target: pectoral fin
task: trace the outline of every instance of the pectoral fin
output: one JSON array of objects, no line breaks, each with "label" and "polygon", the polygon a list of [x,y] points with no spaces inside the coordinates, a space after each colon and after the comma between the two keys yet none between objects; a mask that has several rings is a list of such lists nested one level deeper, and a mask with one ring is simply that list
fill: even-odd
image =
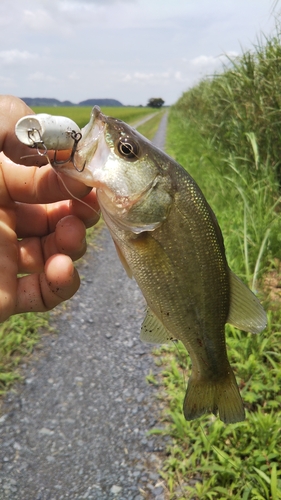
[{"label": "pectoral fin", "polygon": [[230,308],[227,322],[242,330],[253,333],[259,333],[264,330],[267,324],[267,316],[262,306],[257,298],[235,274],[230,269],[230,288],[231,292],[230,303]]},{"label": "pectoral fin", "polygon": [[169,331],[165,328],[161,322],[152,311],[148,307],[147,313],[142,325],[141,330],[140,339],[144,342],[159,344],[168,343],[174,338]]}]

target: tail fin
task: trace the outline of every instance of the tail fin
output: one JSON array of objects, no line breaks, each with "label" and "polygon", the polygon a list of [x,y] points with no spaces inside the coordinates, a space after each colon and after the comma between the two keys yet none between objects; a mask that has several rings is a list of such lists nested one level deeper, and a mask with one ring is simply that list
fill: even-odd
[{"label": "tail fin", "polygon": [[232,369],[229,364],[229,368],[224,375],[217,379],[210,380],[204,379],[195,380],[191,375],[188,385],[183,407],[184,413],[186,420],[192,420],[197,418],[209,411],[215,414],[219,412],[220,419],[225,423],[233,423],[245,420],[245,413],[242,400],[239,391]]}]

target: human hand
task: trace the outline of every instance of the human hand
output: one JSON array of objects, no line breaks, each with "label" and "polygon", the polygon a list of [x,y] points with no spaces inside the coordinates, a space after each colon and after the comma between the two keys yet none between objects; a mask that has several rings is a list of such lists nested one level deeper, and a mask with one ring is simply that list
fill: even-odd
[{"label": "human hand", "polygon": [[31,154],[32,150],[20,143],[16,137],[14,131],[16,122],[23,116],[33,113],[21,100],[11,96],[0,96],[0,159],[0,322],[5,321],[10,315],[31,311],[48,311],[61,302],[70,298],[79,288],[80,280],[72,261],[81,257],[86,249],[86,228],[96,223],[99,218],[99,209],[94,191],[80,183],[68,178],[64,179],[65,184],[74,197],[83,198],[93,209],[87,207],[76,200],[69,200],[70,196],[63,184],[49,164],[40,168],[33,166],[27,168],[23,165],[40,165],[47,160],[43,157],[29,158],[22,160],[22,156]]}]

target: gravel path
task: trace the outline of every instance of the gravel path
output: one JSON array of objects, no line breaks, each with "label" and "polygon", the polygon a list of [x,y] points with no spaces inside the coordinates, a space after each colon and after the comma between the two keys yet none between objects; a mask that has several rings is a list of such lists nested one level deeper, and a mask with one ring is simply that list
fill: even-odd
[{"label": "gravel path", "polygon": [[160,123],[157,131],[154,137],[152,143],[153,141],[154,145],[163,150],[164,150],[165,146],[166,132],[168,116],[168,112],[166,112],[163,117]]},{"label": "gravel path", "polygon": [[[144,315],[144,301],[134,281],[128,279],[119,262],[108,231],[104,228],[91,246],[83,263],[79,265],[80,272],[84,277],[80,290],[75,297],[51,314],[51,324],[58,333],[44,336],[42,341],[43,349],[37,349],[31,362],[23,368],[25,383],[20,385],[15,392],[9,393],[4,402],[0,422],[0,500],[54,500],[67,499],[118,500],[165,499],[164,486],[157,471],[161,464],[161,454],[166,446],[162,438],[147,436],[147,432],[156,425],[161,410],[156,397],[157,389],[147,384],[145,377],[150,371],[157,372],[149,346],[141,343],[139,339],[140,326]],[[165,115],[162,122],[162,135],[165,134]]]},{"label": "gravel path", "polygon": [[141,119],[137,121],[132,123],[131,125],[133,128],[137,128],[144,124],[148,121],[155,116],[155,113],[153,113],[145,116]]}]

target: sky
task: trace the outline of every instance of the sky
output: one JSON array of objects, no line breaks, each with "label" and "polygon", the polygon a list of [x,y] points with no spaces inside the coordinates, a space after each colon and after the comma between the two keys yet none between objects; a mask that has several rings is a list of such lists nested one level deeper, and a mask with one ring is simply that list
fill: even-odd
[{"label": "sky", "polygon": [[228,60],[253,47],[263,34],[274,33],[275,17],[280,6],[278,0],[35,0],[0,0],[0,94],[11,94],[21,97],[51,97],[76,103],[89,98],[115,98],[125,105],[146,105],[150,97],[161,97],[167,105],[175,103],[183,93],[203,78],[221,70]]}]

